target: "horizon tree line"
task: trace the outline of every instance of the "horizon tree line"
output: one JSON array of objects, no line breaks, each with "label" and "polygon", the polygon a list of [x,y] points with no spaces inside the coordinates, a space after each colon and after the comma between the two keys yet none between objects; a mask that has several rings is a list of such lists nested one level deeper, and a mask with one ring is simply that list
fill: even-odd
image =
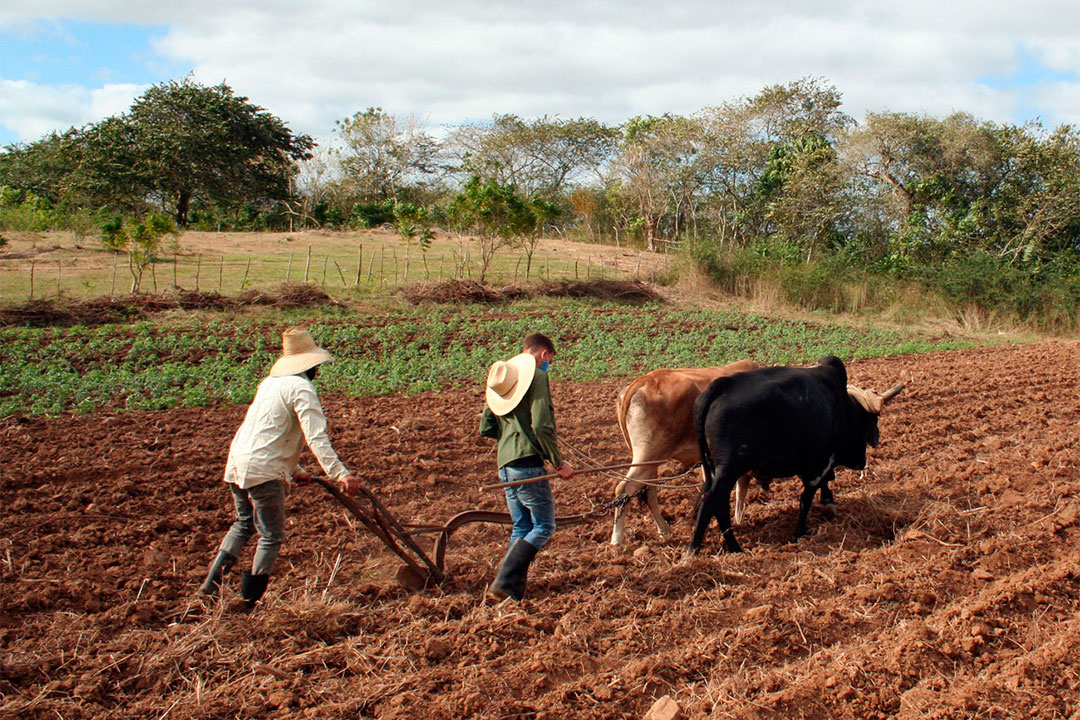
[{"label": "horizon tree line", "polygon": [[1075,264],[1080,253],[1080,135],[1071,124],[1048,130],[1038,123],[1000,124],[959,112],[943,118],[887,111],[871,112],[860,122],[841,111],[842,93],[822,78],[805,78],[683,115],[638,116],[614,126],[589,118],[494,116],[490,122],[449,126],[437,137],[413,116],[402,118],[373,106],[335,123],[333,141],[322,146],[223,84],[205,88],[188,77],[151,86],[124,114],[27,143],[8,145],[0,155],[0,227],[65,227],[84,233],[116,216],[170,215],[177,226],[211,229],[283,229],[396,225],[406,240],[423,239],[434,226],[495,237],[530,238],[551,234],[658,249],[706,244],[720,252],[755,246],[805,261],[839,251],[863,264],[893,271],[944,260],[956,253],[984,253],[1009,266],[1034,268],[1049,263]]}]

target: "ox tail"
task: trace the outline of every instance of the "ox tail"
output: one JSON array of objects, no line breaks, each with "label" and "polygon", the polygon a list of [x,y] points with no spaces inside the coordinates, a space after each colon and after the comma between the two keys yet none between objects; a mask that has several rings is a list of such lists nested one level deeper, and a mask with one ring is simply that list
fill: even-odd
[{"label": "ox tail", "polygon": [[750,475],[744,475],[738,479],[735,490],[735,505],[734,520],[735,524],[741,524],[743,520],[748,502],[748,490],[750,479]]},{"label": "ox tail", "polygon": [[705,480],[702,491],[703,495],[707,493],[715,480],[715,466],[709,447],[705,429],[706,420],[714,399],[725,391],[728,380],[725,376],[713,381],[701,395],[696,399],[694,407],[695,411],[694,423],[698,438],[700,455]]}]

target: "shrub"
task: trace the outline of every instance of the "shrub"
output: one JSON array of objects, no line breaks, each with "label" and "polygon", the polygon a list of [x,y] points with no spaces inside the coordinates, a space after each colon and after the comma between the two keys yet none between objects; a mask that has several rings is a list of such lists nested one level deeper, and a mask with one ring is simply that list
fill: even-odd
[{"label": "shrub", "polygon": [[356,228],[371,228],[394,222],[394,200],[389,200],[378,203],[358,203],[353,208],[349,224]]}]

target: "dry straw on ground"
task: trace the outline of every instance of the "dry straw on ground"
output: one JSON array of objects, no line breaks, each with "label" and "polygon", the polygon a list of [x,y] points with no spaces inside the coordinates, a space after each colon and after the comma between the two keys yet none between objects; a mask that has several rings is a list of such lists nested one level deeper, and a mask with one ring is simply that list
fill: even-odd
[{"label": "dry straw on ground", "polygon": [[531,297],[560,297],[585,298],[632,303],[645,302],[661,298],[649,285],[639,280],[549,281],[525,285],[511,285],[499,288],[488,287],[471,280],[453,280],[434,284],[419,284],[405,288],[402,293],[410,302],[447,303],[468,303],[473,302],[496,303]]},{"label": "dry straw on ground", "polygon": [[136,294],[113,298],[104,297],[88,300],[43,299],[31,301],[23,305],[0,309],[0,326],[29,326],[36,327],[85,325],[89,326],[145,319],[169,310],[217,310],[254,305],[292,308],[334,303],[333,298],[315,285],[290,283],[267,290],[249,290],[235,296],[226,296],[214,292],[180,291],[157,294]]}]

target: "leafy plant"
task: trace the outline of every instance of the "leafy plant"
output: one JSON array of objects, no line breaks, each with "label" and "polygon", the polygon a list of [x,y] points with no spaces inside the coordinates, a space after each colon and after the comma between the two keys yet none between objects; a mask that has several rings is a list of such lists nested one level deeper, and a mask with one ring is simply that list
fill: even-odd
[{"label": "leafy plant", "polygon": [[130,292],[135,293],[139,291],[145,269],[150,264],[156,260],[166,236],[178,236],[177,227],[171,218],[160,213],[151,213],[141,220],[114,216],[105,221],[102,226],[102,243],[106,249],[114,252],[127,251],[129,268],[132,275],[132,284]]},{"label": "leafy plant", "polygon": [[58,329],[0,328],[0,417],[14,413],[47,414],[94,411],[101,408],[154,409],[248,402],[278,353],[282,325],[307,323],[314,337],[336,357],[319,375],[320,390],[358,395],[419,392],[463,385],[478,387],[490,362],[516,351],[523,336],[536,331],[548,333],[559,346],[558,377],[570,380],[594,380],[632,375],[661,366],[680,367],[722,364],[746,357],[767,363],[808,363],[828,354],[852,359],[968,346],[959,340],[930,339],[911,333],[783,321],[746,313],[678,310],[660,304],[637,308],[585,301],[542,301],[493,310],[485,308],[412,307],[346,318],[327,310],[307,310],[260,318],[236,316],[209,320],[193,315],[156,323]]}]

